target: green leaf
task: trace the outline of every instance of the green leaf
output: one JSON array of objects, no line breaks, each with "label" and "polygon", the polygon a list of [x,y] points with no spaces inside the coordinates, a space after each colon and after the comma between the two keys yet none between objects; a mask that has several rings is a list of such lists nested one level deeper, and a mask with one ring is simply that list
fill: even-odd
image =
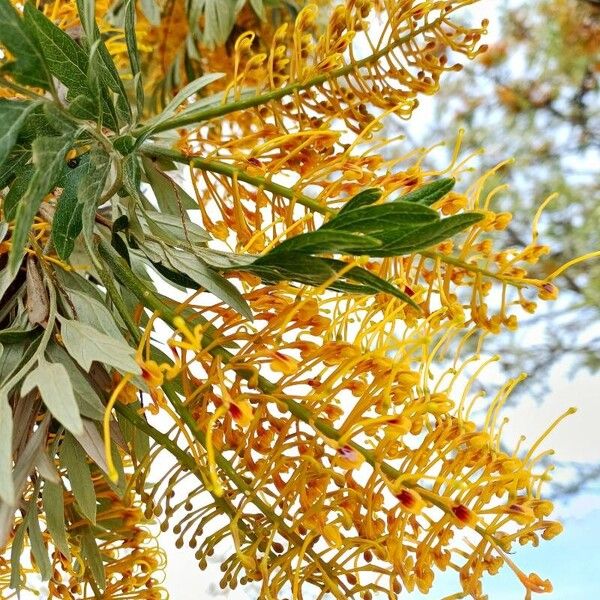
[{"label": "green leaf", "polygon": [[59,363],[50,363],[40,359],[36,368],[28,374],[22,384],[21,392],[25,395],[37,387],[44,403],[54,417],[68,430],[76,436],[83,433],[83,426],[68,374],[64,366]]},{"label": "green leaf", "polygon": [[67,471],[68,478],[76,501],[83,516],[93,523],[96,523],[96,498],[94,486],[86,456],[81,447],[73,437],[68,432],[65,436],[60,448],[60,463]]},{"label": "green leaf", "polygon": [[243,270],[248,266],[254,263],[257,257],[249,254],[238,254],[220,251],[208,248],[194,246],[193,250],[194,254],[216,269],[221,270]]},{"label": "green leaf", "polygon": [[[259,259],[252,265],[244,269],[262,277],[267,281],[275,282],[283,280],[294,281],[313,286],[321,285],[332,278],[337,273],[348,267],[348,263],[338,260],[309,256],[299,253],[292,252],[273,256],[267,255]],[[328,286],[329,289],[340,291],[350,291],[356,293],[368,294],[383,292],[390,294],[416,307],[414,301],[397,287],[366,270],[359,267],[353,267]]]},{"label": "green leaf", "polygon": [[5,216],[7,220],[12,220],[15,218],[15,214],[19,202],[27,190],[31,181],[35,169],[34,165],[26,165],[16,176],[13,181],[8,192],[5,197],[3,207]]},{"label": "green leaf", "polygon": [[[100,69],[100,79],[116,97],[115,103],[118,115],[123,122],[133,124],[133,116],[130,103],[122,80],[103,39],[100,37],[100,43],[98,48]],[[99,35],[98,29],[96,25],[97,34]]]},{"label": "green leaf", "polygon": [[87,324],[100,331],[116,339],[121,339],[126,344],[125,340],[115,322],[114,317],[105,305],[81,291],[75,290],[66,290],[72,305],[76,311],[77,320]]},{"label": "green leaf", "polygon": [[134,0],[127,0],[125,6],[125,14],[124,25],[125,37],[132,74],[135,84],[136,99],[137,115],[138,119],[142,117],[144,104],[144,93],[142,80],[140,63],[135,28],[136,21],[135,4]]},{"label": "green leaf", "polygon": [[[405,293],[396,286],[390,283],[367,270],[360,267],[354,267],[345,273],[344,277],[351,280],[361,283],[369,289],[371,293],[382,292],[389,294],[403,301],[420,310],[417,304]],[[340,263],[339,268],[340,269],[346,266],[346,263]]]},{"label": "green leaf", "polygon": [[143,229],[158,236],[159,234],[165,236],[165,240],[173,244],[195,246],[200,244],[204,244],[212,239],[210,235],[203,229],[188,218],[185,212],[181,215],[173,215],[148,210],[143,212],[144,217],[147,227],[143,227]]},{"label": "green leaf", "polygon": [[186,192],[170,177],[162,171],[154,166],[153,161],[147,158],[143,158],[142,161],[144,171],[156,197],[157,203],[162,213],[179,217],[180,221],[184,210],[198,209],[198,203]]},{"label": "green leaf", "polygon": [[48,554],[48,550],[43,540],[38,517],[37,504],[30,503],[27,519],[27,527],[31,550],[41,577],[43,581],[48,581],[52,573],[51,563]]},{"label": "green leaf", "polygon": [[66,370],[68,374],[78,408],[81,415],[97,421],[102,420],[104,413],[104,406],[98,393],[73,361],[66,351],[55,343],[52,343],[47,346],[46,352],[49,358],[56,363],[60,363]]},{"label": "green leaf", "polygon": [[85,154],[76,159],[76,167],[67,166],[64,171],[59,183],[63,190],[57,202],[56,209],[52,225],[52,239],[58,254],[62,260],[67,260],[73,250],[75,241],[82,228],[82,215],[83,205],[78,198],[78,185],[91,168],[89,154]]},{"label": "green leaf", "polygon": [[15,492],[12,471],[12,449],[13,427],[13,417],[6,393],[0,390],[0,498],[9,505],[15,505]]},{"label": "green leaf", "polygon": [[141,370],[134,358],[134,350],[122,339],[112,337],[101,332],[89,325],[77,321],[61,318],[61,334],[66,350],[87,373],[93,361],[97,361],[134,374],[140,374]]},{"label": "green leaf", "polygon": [[78,438],[80,444],[89,457],[104,473],[108,474],[109,470],[107,465],[103,440],[98,430],[98,425],[92,421],[84,418],[84,427],[85,431],[84,435]]},{"label": "green leaf", "polygon": [[449,192],[454,187],[456,180],[452,178],[442,178],[425,185],[403,196],[398,199],[399,201],[416,203],[429,206],[436,202]]},{"label": "green leaf", "polygon": [[203,261],[186,250],[180,250],[166,247],[149,241],[143,247],[144,252],[148,250],[150,254],[149,258],[155,262],[159,262],[169,269],[184,276],[183,285],[190,287],[187,281],[197,284],[216,296],[249,320],[253,319],[252,313],[246,301],[236,287],[229,281],[211,268]]},{"label": "green leaf", "polygon": [[90,46],[97,38],[95,30],[95,0],[77,0],[77,8],[83,30],[86,34]]},{"label": "green leaf", "polygon": [[210,47],[224,44],[231,32],[235,23],[236,13],[236,8],[235,3],[230,0],[225,1],[221,0],[195,0],[199,12],[204,14],[204,22],[203,41]]},{"label": "green leaf", "polygon": [[380,256],[396,256],[415,252],[426,249],[452,237],[467,228],[483,219],[483,215],[479,213],[463,213],[461,214],[452,216],[435,223],[422,226],[400,235],[397,239],[384,247],[379,253]]},{"label": "green leaf", "polygon": [[102,591],[106,586],[105,571],[100,552],[97,545],[96,539],[89,526],[82,527],[81,544],[82,557],[86,566],[86,570],[89,570],[97,585]]},{"label": "green leaf", "polygon": [[29,34],[20,16],[9,0],[0,0],[0,41],[9,51],[16,60],[5,67],[15,78],[20,83],[45,89],[49,89],[49,83],[43,58],[39,48],[35,41]]},{"label": "green leaf", "polygon": [[309,232],[289,238],[271,250],[268,255],[272,256],[278,254],[289,252],[296,252],[306,254],[333,253],[369,254],[383,244],[378,239],[344,231],[328,230],[318,230],[320,231]]},{"label": "green leaf", "polygon": [[264,0],[250,0],[250,4],[257,15],[262,21],[266,21],[266,12],[264,4]]},{"label": "green leaf", "polygon": [[38,103],[2,99],[0,102],[0,166],[4,163],[17,141],[18,135],[24,123],[31,111],[37,107]]},{"label": "green leaf", "polygon": [[148,128],[143,135],[138,138],[137,146],[150,135],[155,129],[175,114],[176,109],[187,99],[194,94],[211,83],[224,77],[224,73],[211,73],[202,76],[187,85],[171,100],[161,113],[148,122]]},{"label": "green leaf", "polygon": [[33,143],[33,161],[35,169],[26,192],[19,200],[15,217],[15,226],[12,238],[12,244],[9,262],[10,273],[16,273],[23,257],[25,244],[28,236],[36,213],[45,195],[53,189],[65,165],[65,157],[73,142],[73,138],[70,134],[59,137],[44,137],[36,139]]},{"label": "green leaf", "polygon": [[338,211],[338,215],[342,214],[351,210],[371,205],[380,199],[383,193],[381,189],[377,188],[370,188],[362,191],[354,196]]},{"label": "green leaf", "polygon": [[61,553],[70,560],[70,548],[67,539],[66,529],[64,517],[64,500],[62,484],[54,483],[45,479],[42,494],[43,507],[46,519],[46,524],[54,544]]},{"label": "green leaf", "polygon": [[159,6],[155,0],[141,0],[140,4],[141,10],[143,14],[150,23],[154,26],[159,26],[161,21],[161,11]]},{"label": "green leaf", "polygon": [[38,42],[43,51],[43,56],[51,74],[64,84],[69,90],[73,98],[78,95],[89,95],[90,90],[87,85],[87,57],[83,49],[67,34],[55,25],[31,2],[26,2],[24,10],[25,24],[30,33]]},{"label": "green leaf", "polygon": [[11,179],[17,175],[24,169],[31,158],[31,149],[27,146],[22,144],[18,141],[9,156],[5,160],[0,169],[0,189],[5,188],[9,183]]},{"label": "green leaf", "polygon": [[403,227],[409,228],[414,226],[439,220],[439,216],[437,212],[419,204],[403,202],[395,202],[371,206],[365,206],[339,214],[323,225],[319,230],[334,229],[369,235],[381,239],[385,232]]},{"label": "green leaf", "polygon": [[20,590],[22,585],[21,572],[22,555],[24,544],[24,539],[26,531],[26,524],[24,520],[18,526],[15,531],[11,546],[11,571],[9,587],[16,590]]},{"label": "green leaf", "polygon": [[94,149],[89,153],[89,168],[83,175],[78,185],[77,192],[77,196],[82,205],[81,217],[83,234],[89,240],[91,240],[95,219],[96,208],[101,198],[110,170],[111,164],[109,155],[102,151]]},{"label": "green leaf", "polygon": [[66,33],[59,28],[31,3],[27,2],[24,10],[25,24],[31,35],[35,37],[44,51],[44,58],[50,72],[69,89],[68,99],[72,100],[79,96],[87,97],[94,104],[93,115],[88,108],[78,114],[83,118],[94,118],[102,115],[104,123],[115,132],[119,129],[112,104],[104,88],[100,99],[89,86],[88,71],[88,57],[85,51]]},{"label": "green leaf", "polygon": [[192,81],[179,91],[176,95],[166,106],[163,111],[158,117],[158,122],[162,122],[167,118],[175,114],[176,109],[190,97],[208,85],[224,77],[226,73],[215,73],[217,72],[204,75]]}]

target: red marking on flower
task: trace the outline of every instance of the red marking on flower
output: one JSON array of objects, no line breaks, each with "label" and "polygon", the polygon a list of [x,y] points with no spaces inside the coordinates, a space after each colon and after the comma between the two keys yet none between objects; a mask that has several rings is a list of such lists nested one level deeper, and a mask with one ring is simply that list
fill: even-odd
[{"label": "red marking on flower", "polygon": [[242,416],[242,412],[241,410],[236,404],[232,403],[229,408],[229,411],[234,420],[239,420]]},{"label": "red marking on flower", "polygon": [[465,524],[471,525],[475,523],[475,517],[472,511],[467,507],[462,504],[458,504],[451,509],[456,518],[461,522]]},{"label": "red marking on flower", "polygon": [[416,497],[408,490],[404,489],[395,496],[399,501],[405,508],[409,509],[414,507],[416,503]]},{"label": "red marking on flower", "polygon": [[404,293],[405,293],[410,297],[414,296],[415,294],[414,290],[408,286],[406,284],[404,287]]}]

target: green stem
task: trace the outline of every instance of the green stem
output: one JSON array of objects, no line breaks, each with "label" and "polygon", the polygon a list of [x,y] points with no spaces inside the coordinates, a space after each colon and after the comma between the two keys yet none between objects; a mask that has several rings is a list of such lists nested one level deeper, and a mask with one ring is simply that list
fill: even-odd
[{"label": "green stem", "polygon": [[463,268],[468,271],[479,273],[485,276],[505,283],[508,281],[516,287],[525,287],[527,283],[520,279],[508,276],[504,276],[500,273],[496,273],[480,267],[471,263],[468,263],[458,258],[434,251],[420,251],[419,253],[423,256],[434,259]]},{"label": "green stem", "polygon": [[275,90],[233,102],[203,109],[171,118],[156,126],[147,125],[132,133],[137,137],[183,127],[230,114],[235,112],[262,105],[272,101],[281,99],[299,92],[348,75],[357,71],[369,64],[376,62],[398,47],[413,40],[419,35],[438,26],[444,19],[439,18],[391,42],[383,48],[364,58],[350,63],[344,66],[311,78],[304,82],[296,82]]},{"label": "green stem", "polygon": [[165,158],[203,170],[224,175],[231,178],[236,178],[257,188],[261,188],[298,203],[314,211],[325,215],[334,213],[335,211],[300,193],[291,188],[275,183],[268,179],[260,176],[252,176],[239,168],[220,161],[204,159],[200,157],[188,156],[181,152],[164,148],[152,143],[144,143],[141,149],[144,154],[158,158]]}]

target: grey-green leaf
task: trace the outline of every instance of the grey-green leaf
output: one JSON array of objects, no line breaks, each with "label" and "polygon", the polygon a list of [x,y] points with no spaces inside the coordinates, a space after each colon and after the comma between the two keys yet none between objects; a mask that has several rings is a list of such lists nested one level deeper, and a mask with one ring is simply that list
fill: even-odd
[{"label": "grey-green leaf", "polygon": [[51,73],[69,89],[72,97],[89,92],[87,85],[87,57],[84,51],[70,36],[60,29],[30,2],[26,2],[24,10],[25,25],[29,32],[38,42],[44,53],[44,59]]},{"label": "grey-green leaf", "polygon": [[26,376],[21,389],[24,394],[28,393],[37,386],[39,390],[43,401],[53,416],[68,430],[76,436],[83,433],[83,425],[68,374],[64,366],[59,363],[50,363],[44,360],[40,360],[37,367]]},{"label": "grey-green leaf", "polygon": [[0,102],[0,165],[2,165],[8,156],[15,144],[19,133],[25,121],[30,113],[38,104],[34,102],[9,100],[3,99]]},{"label": "grey-green leaf", "polygon": [[81,217],[83,234],[89,240],[91,239],[95,220],[95,214],[98,203],[101,198],[110,170],[111,165],[109,155],[102,151],[96,150],[91,150],[89,157],[89,168],[83,175],[78,185],[77,192],[77,196],[82,205],[82,210]]},{"label": "grey-green leaf", "polygon": [[71,302],[77,313],[77,319],[110,336],[116,339],[121,339],[125,343],[121,333],[115,322],[114,317],[105,305],[81,291],[77,290],[66,290]]},{"label": "grey-green leaf", "polygon": [[103,591],[106,586],[105,572],[101,554],[98,548],[96,540],[89,526],[83,526],[82,531],[81,544],[82,556],[86,565],[99,588]]},{"label": "grey-green leaf", "polygon": [[33,161],[35,169],[26,192],[20,199],[17,206],[15,216],[15,226],[12,239],[12,246],[9,261],[9,268],[11,273],[16,273],[23,257],[25,244],[36,213],[45,195],[52,190],[60,176],[65,163],[66,154],[73,144],[73,137],[68,134],[58,137],[43,137],[36,139],[33,143]]},{"label": "grey-green leaf", "polygon": [[31,501],[27,517],[28,529],[28,534],[32,553],[35,559],[36,565],[39,571],[43,581],[49,581],[52,572],[50,560],[48,554],[48,550],[44,542],[41,531],[38,517],[37,504]]},{"label": "grey-green leaf", "polygon": [[52,482],[45,479],[42,494],[42,499],[47,527],[54,544],[63,555],[70,559],[70,548],[67,539],[64,517],[64,500],[62,484]]},{"label": "grey-green leaf", "polygon": [[219,298],[249,320],[253,318],[252,313],[249,306],[241,294],[233,284],[221,275],[212,269],[203,261],[188,251],[165,247],[158,244],[147,244],[160,258],[160,262],[166,267],[184,275]]},{"label": "grey-green leaf", "polygon": [[74,395],[81,415],[96,420],[102,420],[104,413],[104,406],[97,392],[92,386],[65,350],[55,343],[50,343],[46,350],[47,355],[52,361],[61,363],[67,371],[73,390]]},{"label": "grey-green leaf", "polygon": [[82,514],[94,524],[96,520],[96,498],[94,486],[85,454],[81,447],[77,442],[70,434],[66,434],[60,448],[60,462],[62,466],[66,468],[69,481],[76,501]]},{"label": "grey-green leaf", "polygon": [[13,418],[12,411],[5,393],[0,390],[0,499],[11,505],[15,505],[15,492],[12,471],[12,449],[13,427]]},{"label": "grey-green leaf", "polygon": [[65,347],[69,353],[86,372],[90,369],[92,362],[96,361],[107,364],[123,371],[140,375],[141,371],[134,358],[134,351],[123,339],[114,338],[99,331],[93,327],[78,321],[61,318],[61,334]]},{"label": "grey-green leaf", "polygon": [[28,33],[20,16],[9,0],[0,0],[0,41],[10,52],[15,59],[13,63],[7,64],[7,70],[12,73],[16,80],[26,85],[48,89],[49,85],[49,80],[43,58],[39,48],[34,39]]},{"label": "grey-green leaf", "polygon": [[150,159],[144,158],[142,160],[145,172],[149,182],[155,194],[158,206],[163,213],[181,218],[182,212],[186,210],[197,209],[198,205],[195,200],[170,177],[162,171],[156,167]]},{"label": "grey-green leaf", "polygon": [[144,104],[144,93],[141,75],[141,70],[135,30],[136,19],[135,8],[135,2],[132,0],[127,0],[125,6],[125,14],[124,25],[125,37],[132,74],[135,84],[137,115],[138,119],[142,116]]}]

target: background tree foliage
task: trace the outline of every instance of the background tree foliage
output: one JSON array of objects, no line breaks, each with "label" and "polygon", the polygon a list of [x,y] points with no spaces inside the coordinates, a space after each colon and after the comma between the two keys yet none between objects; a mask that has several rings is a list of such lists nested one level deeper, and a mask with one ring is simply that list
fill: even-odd
[{"label": "background tree foliage", "polygon": [[[497,166],[498,157],[514,158],[514,162],[504,165],[488,183],[489,188],[506,183],[508,187],[494,203],[498,210],[533,216],[540,205],[550,194],[556,194],[543,213],[539,227],[541,237],[549,242],[553,252],[540,259],[535,271],[541,276],[551,272],[560,264],[600,246],[600,40],[600,7],[597,2],[586,0],[544,0],[533,2],[513,1],[494,5],[498,31],[487,52],[446,81],[426,109],[434,115],[421,120],[416,128],[408,124],[401,127],[415,143],[426,143],[447,137],[448,131],[464,128],[463,149],[474,151],[485,149],[477,164],[484,170]],[[542,373],[559,361],[568,361],[572,369],[587,368],[597,372],[600,367],[600,334],[588,326],[597,320],[600,308],[600,264],[591,262],[577,265],[560,278],[561,299],[548,310],[523,321],[523,327],[510,338],[505,335],[498,342],[497,349],[507,360],[502,364],[508,369],[522,368],[529,373]],[[524,220],[514,219],[503,234],[506,245],[521,244],[528,236],[528,225]],[[544,393],[544,376],[530,379],[538,394]],[[534,348],[529,332],[534,332]]]}]

